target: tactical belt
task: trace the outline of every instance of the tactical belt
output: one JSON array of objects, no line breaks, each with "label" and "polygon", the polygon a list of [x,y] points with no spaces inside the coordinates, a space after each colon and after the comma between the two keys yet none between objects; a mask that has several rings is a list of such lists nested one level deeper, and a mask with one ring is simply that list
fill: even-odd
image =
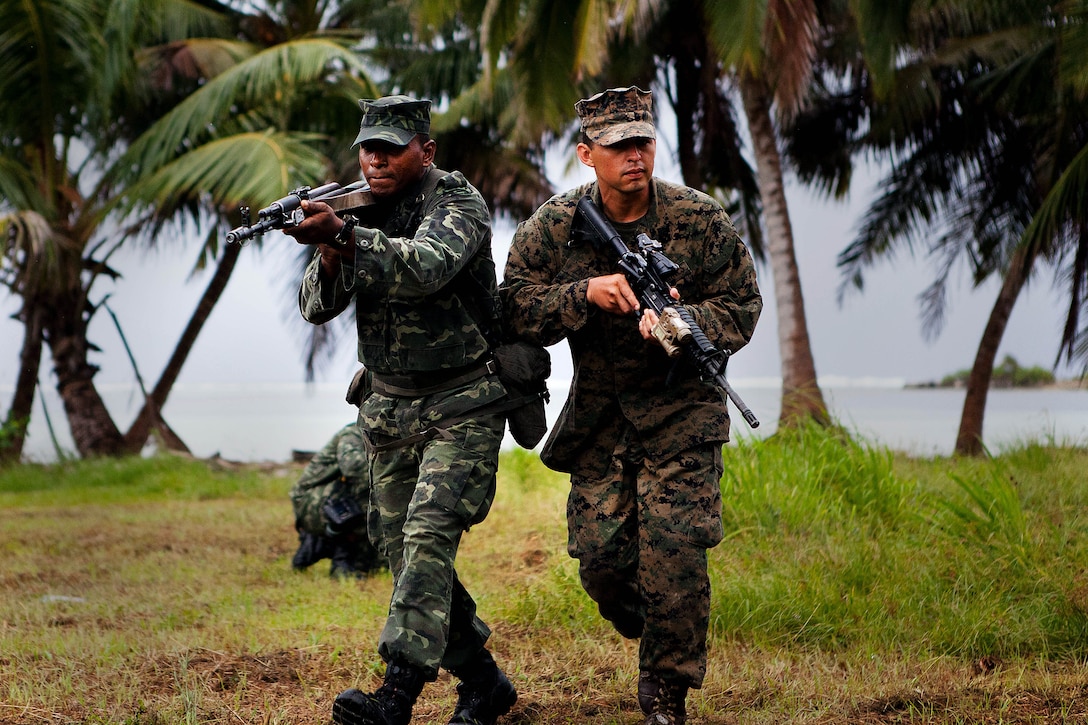
[{"label": "tactical belt", "polygon": [[[482,364],[476,366],[467,371],[454,371],[445,374],[441,371],[426,375],[430,385],[420,387],[421,376],[405,375],[382,375],[373,372],[371,386],[374,391],[387,396],[416,398],[456,388],[479,379],[487,375],[497,373],[497,365],[492,357]],[[462,415],[442,421],[442,426],[432,426],[421,432],[404,438],[392,439],[379,444],[364,430],[364,436],[372,452],[386,451],[408,446],[439,436],[448,440],[453,438],[444,428],[468,416]]]},{"label": "tactical belt", "polygon": [[421,443],[437,437],[447,441],[455,439],[447,428],[466,419],[486,415],[505,413],[543,398],[546,393],[534,393],[516,398],[505,398],[466,412],[460,415],[441,420],[439,424],[433,425],[418,433],[403,438],[395,439],[383,434],[377,434],[386,441],[378,444],[369,431],[362,430],[362,434],[370,453],[383,452]]},{"label": "tactical belt", "polygon": [[487,361],[465,372],[454,372],[447,377],[442,371],[426,374],[427,385],[420,385],[424,376],[402,375],[387,375],[372,373],[372,389],[382,394],[397,397],[420,397],[453,389],[487,376],[496,374],[498,370],[494,359],[490,358]]}]

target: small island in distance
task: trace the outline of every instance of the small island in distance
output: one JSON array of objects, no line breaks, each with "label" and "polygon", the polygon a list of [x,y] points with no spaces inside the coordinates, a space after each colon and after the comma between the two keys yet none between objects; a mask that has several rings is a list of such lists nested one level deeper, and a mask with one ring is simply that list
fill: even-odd
[{"label": "small island in distance", "polygon": [[[1025,388],[1039,388],[1056,387],[1074,389],[1085,387],[1088,383],[1085,379],[1057,380],[1051,371],[1037,366],[1023,367],[1011,356],[1007,355],[994,369],[990,387],[994,389]],[[909,383],[904,386],[912,389],[925,388],[964,388],[971,373],[969,369],[964,369],[946,376],[939,381]]]}]

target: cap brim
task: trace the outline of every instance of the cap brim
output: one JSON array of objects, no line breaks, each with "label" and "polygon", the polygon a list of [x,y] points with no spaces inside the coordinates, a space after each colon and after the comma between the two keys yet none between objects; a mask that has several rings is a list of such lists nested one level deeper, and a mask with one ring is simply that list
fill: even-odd
[{"label": "cap brim", "polygon": [[656,139],[656,134],[654,126],[648,122],[636,121],[609,126],[592,141],[605,146],[610,146],[623,141],[634,138]]},{"label": "cap brim", "polygon": [[380,141],[399,146],[405,146],[409,144],[416,134],[416,132],[406,129],[394,127],[380,126],[369,126],[361,129],[352,145],[353,147],[365,141]]}]

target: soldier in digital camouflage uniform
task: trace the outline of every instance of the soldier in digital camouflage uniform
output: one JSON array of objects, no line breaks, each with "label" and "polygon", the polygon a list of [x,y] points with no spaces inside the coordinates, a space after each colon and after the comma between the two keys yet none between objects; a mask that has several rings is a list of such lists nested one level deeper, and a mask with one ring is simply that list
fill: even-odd
[{"label": "soldier in digital camouflage uniform", "polygon": [[750,340],[762,307],[751,256],[721,206],[702,192],[653,178],[656,144],[649,92],[634,87],[604,91],[575,105],[583,127],[577,158],[595,171],[596,181],[551,198],[516,230],[500,293],[510,333],[546,346],[567,338],[576,368],[567,401],[540,455],[545,464],[572,477],[567,509],[570,555],[578,559],[582,585],[621,636],[640,639],[638,699],[648,725],[684,724],[688,689],[701,687],[705,674],[710,595],[706,552],[722,540],[720,481],[723,470],[721,447],[728,440],[729,419],[722,391],[690,370],[666,385],[672,363],[651,333],[658,316],[650,309],[639,317],[639,301],[611,257],[571,231],[577,202],[587,192],[632,250],[638,232],[662,243],[664,254],[681,267],[672,282],[697,323],[715,346],[736,352]]},{"label": "soldier in digital camouflage uniform", "polygon": [[[290,492],[300,544],[292,560],[294,570],[303,570],[324,558],[331,558],[330,575],[337,578],[366,576],[383,568],[385,559],[379,552],[380,539],[372,543],[368,533],[367,515],[370,493],[368,460],[362,435],[355,421],[337,431],[321,450],[313,455]],[[340,515],[329,516],[330,509]]]},{"label": "soldier in digital camouflage uniform", "polygon": [[370,374],[371,392],[360,408],[359,423],[368,440],[373,504],[377,506],[394,585],[387,619],[377,648],[386,665],[385,682],[372,694],[352,688],[338,695],[333,705],[333,720],[342,725],[405,725],[424,683],[435,680],[441,666],[460,679],[452,725],[492,724],[516,702],[516,691],[484,646],[491,631],[477,616],[475,603],[459,580],[453,566],[463,532],[486,517],[493,501],[499,448],[504,433],[505,415],[483,410],[507,395],[491,368],[486,326],[497,317],[498,306],[489,212],[479,192],[458,172],[447,173],[432,166],[436,143],[429,137],[430,101],[393,96],[359,103],[364,114],[357,140],[361,168],[376,202],[339,218],[327,204],[312,201],[301,204],[307,218],[289,233],[302,243],[316,244],[318,252],[305,273],[299,294],[303,318],[319,325],[337,316],[354,301],[358,335],[358,355]]}]

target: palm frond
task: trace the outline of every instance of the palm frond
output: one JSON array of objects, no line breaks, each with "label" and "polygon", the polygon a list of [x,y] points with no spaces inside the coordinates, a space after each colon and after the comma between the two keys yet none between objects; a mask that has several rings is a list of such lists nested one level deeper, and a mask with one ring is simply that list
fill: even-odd
[{"label": "palm frond", "polygon": [[726,67],[742,72],[758,75],[763,71],[765,52],[763,41],[767,17],[767,3],[750,0],[724,0],[720,2],[706,4],[707,39]]},{"label": "palm frond", "polygon": [[[338,65],[359,78],[361,87],[372,87],[367,78],[366,69],[360,57],[341,44],[324,38],[305,38],[280,44],[259,52],[214,78],[179,104],[133,144],[119,166],[133,171],[163,166],[183,150],[198,145],[215,133],[216,124],[227,122],[241,108],[261,107],[280,102],[297,87],[326,83],[333,68]],[[290,86],[285,86],[285,79],[290,79]]]},{"label": "palm frond", "polygon": [[774,59],[773,68],[765,68],[764,72],[770,81],[779,114],[788,119],[802,108],[809,88],[815,60],[819,18],[814,0],[777,0],[768,4],[767,20],[764,30],[764,46],[769,57]]},{"label": "palm frond", "polygon": [[1088,2],[1080,0],[1069,4],[1068,14],[1069,22],[1062,27],[1061,42],[1063,49],[1059,69],[1064,83],[1082,100],[1088,97],[1088,65],[1085,61],[1088,56]]},{"label": "palm frond", "polygon": [[0,212],[8,212],[19,210],[43,209],[44,201],[41,197],[34,174],[28,166],[18,162],[12,155],[6,154],[0,156]]},{"label": "palm frond", "polygon": [[0,2],[0,105],[0,133],[6,141],[46,140],[50,145],[55,134],[69,134],[82,121],[79,114],[56,99],[97,97],[102,82],[98,70],[105,46],[101,31],[101,19],[97,12],[99,3],[82,0],[41,0],[37,2]]},{"label": "palm frond", "polygon": [[877,98],[886,97],[895,87],[897,66],[908,32],[912,3],[907,0],[852,0],[853,16],[857,21],[862,53],[871,76],[873,89]]},{"label": "palm frond", "polygon": [[576,78],[585,75],[594,76],[599,75],[607,58],[611,26],[610,19],[611,3],[606,0],[583,0],[579,4],[573,21],[573,74]]},{"label": "palm frond", "polygon": [[325,180],[329,172],[329,161],[315,151],[314,146],[325,139],[321,135],[300,133],[281,133],[269,131],[262,133],[247,133],[216,140],[199,147],[164,166],[153,174],[136,182],[125,191],[123,215],[145,206],[155,206],[159,217],[168,216],[185,201],[204,198],[217,207],[231,207],[246,203],[261,207],[301,185],[312,185]]},{"label": "palm frond", "polygon": [[66,261],[78,246],[71,240],[57,233],[46,218],[37,212],[26,210],[0,217],[0,237],[3,241],[0,251],[0,281],[14,293],[25,298],[34,296],[42,292],[67,289],[78,282],[78,269],[73,275],[71,267]]},{"label": "palm frond", "polygon": [[1066,237],[1069,231],[1069,225],[1076,220],[1088,219],[1088,147],[1086,143],[1072,159],[1042,202],[1023,235],[1022,244],[1042,249],[1049,246],[1052,240]]}]

